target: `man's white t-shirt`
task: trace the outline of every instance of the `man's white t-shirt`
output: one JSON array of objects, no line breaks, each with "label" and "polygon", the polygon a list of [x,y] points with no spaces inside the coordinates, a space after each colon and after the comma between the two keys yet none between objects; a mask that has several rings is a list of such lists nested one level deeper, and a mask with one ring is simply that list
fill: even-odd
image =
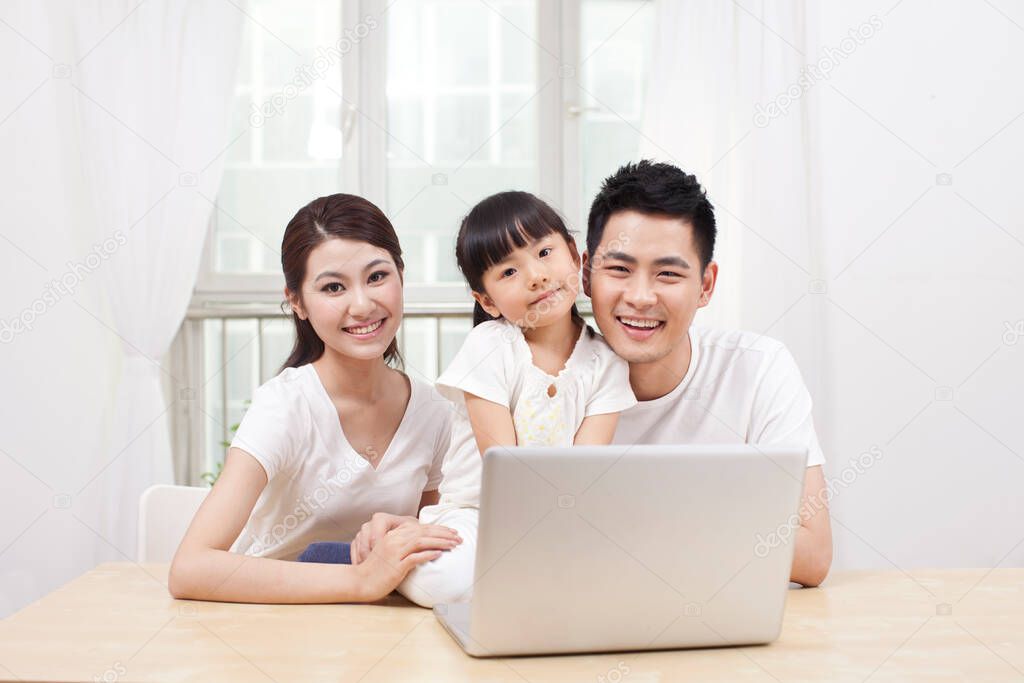
[{"label": "man's white t-shirt", "polygon": [[253,456],[265,469],[268,481],[232,551],[250,555],[294,560],[312,541],[351,541],[375,511],[415,517],[423,491],[439,488],[442,464],[450,439],[450,406],[430,385],[410,378],[411,395],[400,425],[376,469],[348,443],[341,426],[338,413],[312,364],[286,369],[258,388],[231,444]]},{"label": "man's white t-shirt", "polygon": [[472,329],[455,357],[436,382],[437,390],[451,402],[453,416],[451,450],[445,462],[439,505],[423,508],[420,521],[431,521],[444,510],[453,507],[479,507],[482,461],[465,405],[464,391],[509,408],[512,415],[519,445],[569,447],[585,416],[620,412],[636,404],[629,382],[627,363],[613,352],[601,336],[588,327],[584,327],[562,371],[554,377],[534,365],[531,350],[520,327],[503,319],[480,323]]},{"label": "man's white t-shirt", "polygon": [[620,416],[614,440],[615,444],[711,444],[734,443],[804,445],[809,451],[808,466],[823,465],[824,457],[816,435],[812,418],[812,401],[793,357],[781,342],[754,333],[691,327],[689,331],[692,351],[690,365],[684,378],[669,394],[653,400],[640,402]]}]

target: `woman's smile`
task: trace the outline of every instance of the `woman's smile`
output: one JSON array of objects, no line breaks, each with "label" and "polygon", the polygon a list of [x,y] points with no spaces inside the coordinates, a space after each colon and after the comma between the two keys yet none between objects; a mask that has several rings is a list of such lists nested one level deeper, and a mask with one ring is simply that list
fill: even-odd
[{"label": "woman's smile", "polygon": [[347,334],[361,340],[366,340],[374,338],[379,335],[382,327],[387,318],[382,318],[370,323],[361,325],[342,328]]}]

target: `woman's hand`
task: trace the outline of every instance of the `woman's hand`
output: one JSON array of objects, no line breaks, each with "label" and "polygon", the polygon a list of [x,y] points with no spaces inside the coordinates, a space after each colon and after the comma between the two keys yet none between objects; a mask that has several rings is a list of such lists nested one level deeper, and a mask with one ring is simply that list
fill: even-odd
[{"label": "woman's hand", "polygon": [[452,549],[462,541],[452,538],[452,530],[435,525],[421,525],[418,521],[407,519],[379,538],[371,551],[353,569],[359,574],[359,583],[365,600],[372,601],[383,598],[395,589],[416,565],[441,557],[442,551]]},{"label": "woman's hand", "polygon": [[415,517],[394,515],[387,513],[379,512],[373,514],[370,520],[362,525],[360,531],[352,542],[350,548],[352,565],[360,564],[369,554],[378,541],[388,532],[406,522],[417,521]]},{"label": "woman's hand", "polygon": [[[378,512],[373,515],[370,521],[363,524],[360,531],[352,542],[350,548],[352,564],[357,565],[365,560],[379,541],[389,532],[406,523],[420,524],[415,517],[401,516]],[[435,525],[423,525],[430,535],[446,538],[457,541],[456,545],[461,542],[458,532],[451,528]]]}]

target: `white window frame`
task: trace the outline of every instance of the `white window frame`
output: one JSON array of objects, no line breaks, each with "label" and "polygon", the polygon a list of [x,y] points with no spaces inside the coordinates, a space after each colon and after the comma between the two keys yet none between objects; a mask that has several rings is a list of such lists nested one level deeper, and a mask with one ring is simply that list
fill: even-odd
[{"label": "white window frame", "polygon": [[[586,225],[578,225],[585,201],[580,195],[581,180],[579,131],[580,97],[576,69],[579,62],[581,0],[537,0],[537,85],[551,81],[536,98],[537,105],[539,194],[561,210],[572,228],[583,234]],[[387,35],[386,24],[356,44],[342,61],[343,101],[342,110],[343,147],[341,164],[346,191],[365,197],[387,210],[387,134],[383,127],[387,119],[386,72]],[[283,274],[235,274],[214,272],[213,252],[218,212],[213,210],[192,303],[193,310],[250,305],[266,311],[268,305],[277,305],[283,300]],[[468,294],[464,284],[416,284],[406,290],[406,305],[414,309],[451,309],[457,304],[464,304]],[[356,26],[365,15],[380,17],[393,0],[342,0],[342,29]]]}]

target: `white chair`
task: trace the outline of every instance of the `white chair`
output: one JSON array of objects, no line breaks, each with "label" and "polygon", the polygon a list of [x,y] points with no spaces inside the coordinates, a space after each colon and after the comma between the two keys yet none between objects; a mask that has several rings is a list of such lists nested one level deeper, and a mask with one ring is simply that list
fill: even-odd
[{"label": "white chair", "polygon": [[205,487],[194,487],[170,485],[154,485],[145,490],[140,498],[138,525],[138,546],[137,550],[138,562],[170,562],[191,521],[210,489]]}]

